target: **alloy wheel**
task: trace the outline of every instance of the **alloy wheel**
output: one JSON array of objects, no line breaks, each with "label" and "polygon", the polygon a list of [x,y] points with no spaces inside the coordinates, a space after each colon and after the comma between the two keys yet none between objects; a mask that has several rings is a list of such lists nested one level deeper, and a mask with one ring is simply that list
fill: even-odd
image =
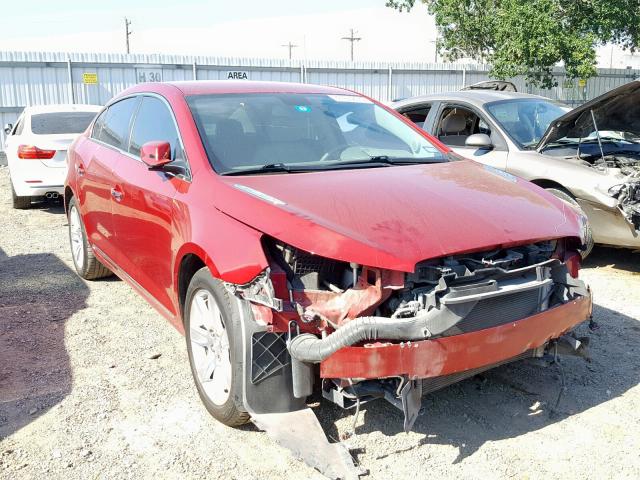
[{"label": "alloy wheel", "polygon": [[189,322],[190,326],[190,337],[194,368],[205,395],[216,405],[223,405],[229,397],[231,386],[231,365],[229,339],[222,317],[220,309],[211,293],[205,289],[199,289],[194,294],[191,301]]}]

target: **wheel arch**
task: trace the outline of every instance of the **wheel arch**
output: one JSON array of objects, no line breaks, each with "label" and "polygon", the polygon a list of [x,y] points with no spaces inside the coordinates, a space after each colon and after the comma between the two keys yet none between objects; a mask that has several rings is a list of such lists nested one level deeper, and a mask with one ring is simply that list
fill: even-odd
[{"label": "wheel arch", "polygon": [[191,280],[197,271],[206,266],[205,260],[197,253],[185,253],[178,263],[178,266],[176,278],[177,296],[180,318],[184,324],[184,310],[187,291]]},{"label": "wheel arch", "polygon": [[530,181],[533,183],[544,189],[554,188],[565,192],[575,199],[575,196],[568,188],[561,184],[552,180],[546,179],[535,179]]},{"label": "wheel arch", "polygon": [[68,206],[71,199],[71,198],[75,196],[73,191],[69,185],[66,185],[64,191],[63,197],[64,205],[64,209],[65,213],[68,213]]},{"label": "wheel arch", "polygon": [[220,251],[212,246],[206,249],[196,243],[188,243],[179,248],[174,266],[174,286],[178,309],[182,319],[187,289],[194,274],[203,267],[207,267],[213,277],[225,282],[243,284],[252,280],[268,266],[258,237],[257,246],[260,250],[258,255],[245,257],[227,258],[223,255],[217,257],[220,261],[215,261],[212,252]]}]

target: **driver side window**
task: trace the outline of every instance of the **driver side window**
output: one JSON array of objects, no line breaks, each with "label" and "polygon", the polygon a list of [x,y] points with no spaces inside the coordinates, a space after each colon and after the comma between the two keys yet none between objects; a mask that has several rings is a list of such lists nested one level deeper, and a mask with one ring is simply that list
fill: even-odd
[{"label": "driver side window", "polygon": [[465,141],[470,135],[478,133],[483,133],[491,136],[491,131],[488,124],[470,109],[458,106],[447,106],[443,110],[438,121],[436,130],[438,139],[448,146],[459,147],[465,146]]},{"label": "driver side window", "polygon": [[187,171],[188,169],[184,153],[181,145],[173,116],[164,102],[157,98],[148,96],[144,96],[137,114],[135,118],[128,147],[128,152],[139,158],[141,147],[146,143],[152,141],[165,141],[170,143],[173,162],[171,164],[183,166]]}]

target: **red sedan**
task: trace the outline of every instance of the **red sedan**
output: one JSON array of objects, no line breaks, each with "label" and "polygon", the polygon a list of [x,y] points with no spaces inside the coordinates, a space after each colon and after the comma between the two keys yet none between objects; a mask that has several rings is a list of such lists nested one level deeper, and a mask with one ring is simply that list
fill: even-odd
[{"label": "red sedan", "polygon": [[[326,398],[346,408],[382,397],[405,411],[405,429],[412,428],[423,394],[504,362],[542,355],[567,343],[577,350],[581,341],[564,334],[591,315],[591,296],[578,277],[586,221],[566,204],[536,186],[511,175],[453,155],[449,149],[384,106],[364,96],[336,88],[288,83],[218,82],[140,84],[112,100],[71,147],[65,197],[73,259],[80,277],[94,279],[114,273],[131,285],[179,330],[185,332],[195,384],[207,410],[222,423],[236,427],[251,418],[273,435],[283,437],[274,416],[306,411],[305,399],[316,387]],[[331,468],[302,454],[325,473]]]}]

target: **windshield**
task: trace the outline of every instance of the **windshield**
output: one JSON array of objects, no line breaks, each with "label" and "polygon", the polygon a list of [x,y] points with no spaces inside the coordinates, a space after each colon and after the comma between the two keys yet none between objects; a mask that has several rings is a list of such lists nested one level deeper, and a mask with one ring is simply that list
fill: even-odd
[{"label": "windshield", "polygon": [[244,171],[251,172],[262,169],[275,171],[274,166],[290,171],[294,169],[317,170],[355,166],[360,163],[373,165],[378,162],[393,163],[426,163],[448,161],[446,156],[406,123],[364,97],[351,95],[297,94],[270,94],[257,94],[196,95],[187,98],[206,151],[215,170],[222,174],[240,174]]},{"label": "windshield", "polygon": [[486,104],[487,110],[515,143],[522,149],[529,149],[535,147],[553,120],[563,115],[571,109],[567,106],[547,100],[534,98],[526,99],[508,100]]},{"label": "windshield", "polygon": [[56,112],[54,113],[48,113],[34,114],[31,118],[31,129],[33,134],[43,135],[56,134],[79,134],[85,131],[90,123],[96,115],[96,112]]}]

